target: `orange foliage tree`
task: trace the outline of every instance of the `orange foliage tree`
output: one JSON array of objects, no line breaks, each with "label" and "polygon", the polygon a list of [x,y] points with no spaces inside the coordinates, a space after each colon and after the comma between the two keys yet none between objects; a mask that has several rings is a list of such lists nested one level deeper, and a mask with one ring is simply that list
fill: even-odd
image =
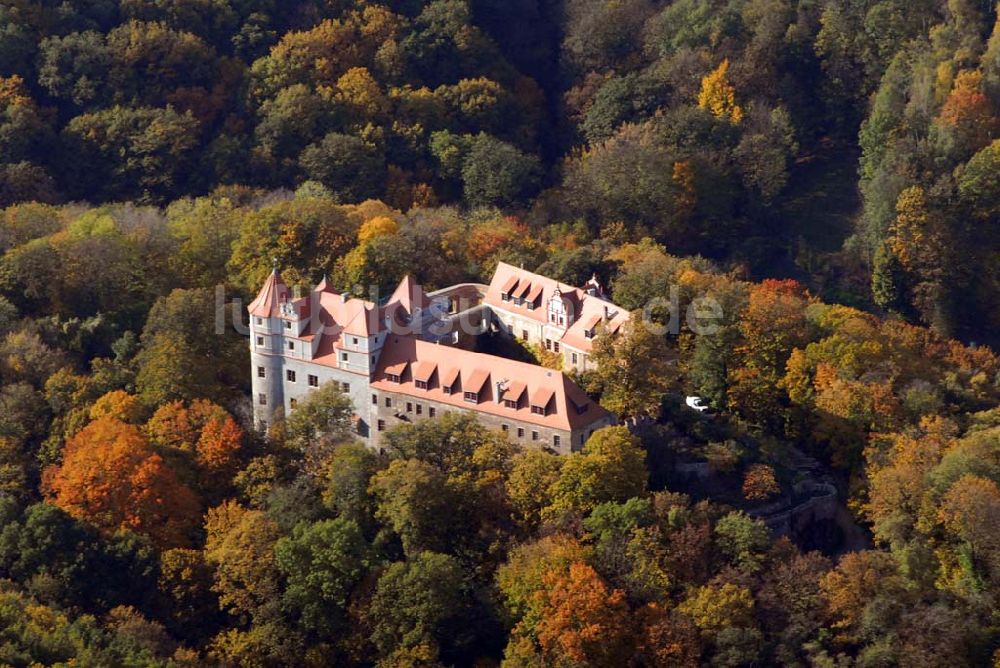
[{"label": "orange foliage tree", "polygon": [[546,589],[536,595],[545,599],[542,618],[537,627],[538,639],[546,665],[562,665],[567,664],[611,667],[621,665],[623,657],[629,656],[631,643],[630,616],[624,593],[619,590],[611,590],[601,577],[588,565],[577,563],[571,565],[567,573],[551,573],[545,577]]},{"label": "orange foliage tree", "polygon": [[754,501],[763,501],[779,493],[780,489],[772,467],[765,464],[752,464],[745,473],[742,488],[742,493],[747,500]]},{"label": "orange foliage tree", "polygon": [[103,417],[93,422],[69,440],[64,450],[62,465],[47,470],[44,487],[51,501],[74,517],[88,521],[109,532],[122,528],[149,535],[161,546],[171,547],[185,546],[188,542],[188,532],[200,520],[200,504],[196,495],[178,480],[176,475],[152,449],[139,429],[110,417]]},{"label": "orange foliage tree", "polygon": [[220,406],[208,400],[198,399],[186,405],[179,400],[162,405],[147,423],[145,429],[152,444],[177,454],[186,467],[194,466],[198,483],[202,490],[217,490],[225,487],[238,468],[240,451],[245,434],[232,417]]}]

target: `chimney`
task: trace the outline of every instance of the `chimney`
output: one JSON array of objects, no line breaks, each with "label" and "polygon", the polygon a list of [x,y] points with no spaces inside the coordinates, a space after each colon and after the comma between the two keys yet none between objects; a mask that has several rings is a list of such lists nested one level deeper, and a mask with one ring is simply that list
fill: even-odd
[{"label": "chimney", "polygon": [[610,310],[608,305],[604,305],[603,310],[604,308],[604,321],[606,322],[610,320]]},{"label": "chimney", "polygon": [[349,298],[347,293],[344,292],[340,294],[342,302],[346,304]]},{"label": "chimney", "polygon": [[501,403],[502,399],[502,395],[506,388],[507,383],[507,379],[503,379],[495,382],[495,388],[494,399],[497,404]]}]

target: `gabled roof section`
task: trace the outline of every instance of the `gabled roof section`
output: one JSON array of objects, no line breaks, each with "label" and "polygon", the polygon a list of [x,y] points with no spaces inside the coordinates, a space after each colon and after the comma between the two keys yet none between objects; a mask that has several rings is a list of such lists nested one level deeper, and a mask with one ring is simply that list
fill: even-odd
[{"label": "gabled roof section", "polygon": [[[383,349],[372,387],[383,390],[431,400],[456,407],[532,424],[566,430],[581,429],[610,416],[563,373],[543,367],[420,340],[413,336],[390,336]],[[433,363],[438,369],[438,382],[429,383],[426,389],[416,387],[415,371],[398,383],[386,381],[386,370],[407,362],[411,363],[411,369],[423,368],[426,363]],[[488,382],[489,377],[516,379],[496,398],[497,387]],[[531,412],[530,407],[536,397],[542,397],[549,409],[545,415]],[[526,391],[533,400],[514,407],[507,406],[501,399],[521,397]],[[453,384],[461,375],[462,392],[445,393],[442,388]],[[478,392],[479,403],[471,404],[464,400],[464,392]]]},{"label": "gabled roof section", "polygon": [[[492,278],[484,302],[491,306],[520,314],[540,322],[547,322],[547,315],[544,309],[535,308],[531,309],[527,308],[528,303],[535,305],[545,305],[558,290],[573,312],[579,312],[579,306],[586,295],[580,290],[552,279],[511,265],[503,262],[499,262]],[[527,300],[520,305],[513,302],[514,297]],[[504,301],[500,295],[507,294],[511,300]]]},{"label": "gabled roof section", "polygon": [[280,312],[280,305],[290,299],[290,291],[283,281],[276,267],[268,277],[257,296],[248,306],[248,310],[251,316],[260,317],[277,317]]},{"label": "gabled roof section", "polygon": [[416,381],[427,383],[431,380],[437,367],[436,362],[429,360],[418,361],[414,366],[412,371],[415,382]]}]

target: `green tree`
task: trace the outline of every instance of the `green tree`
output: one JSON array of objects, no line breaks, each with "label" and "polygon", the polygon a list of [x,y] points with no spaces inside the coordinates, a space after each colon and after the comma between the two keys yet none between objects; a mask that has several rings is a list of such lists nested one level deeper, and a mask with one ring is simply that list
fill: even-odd
[{"label": "green tree", "polygon": [[371,640],[383,658],[388,659],[397,652],[424,647],[431,652],[431,661],[435,660],[439,652],[443,654],[468,643],[470,627],[467,612],[469,608],[469,584],[465,574],[453,557],[424,550],[406,561],[391,564],[379,579],[366,617],[371,629]]},{"label": "green tree", "polygon": [[374,148],[358,137],[337,133],[328,133],[322,140],[307,147],[301,154],[300,164],[309,177],[325,185],[338,201],[354,203],[378,196],[382,189],[380,185],[385,179],[385,158]]},{"label": "green tree", "polygon": [[274,546],[276,566],[286,577],[286,584],[282,595],[283,603],[301,622],[303,627],[324,637],[342,628],[346,621],[346,611],[350,594],[370,564],[370,548],[365,541],[357,524],[351,520],[339,518],[332,520],[325,520],[310,525],[300,524],[291,536],[280,539]]},{"label": "green tree", "polygon": [[471,206],[510,206],[522,203],[537,191],[541,174],[540,161],[534,156],[525,154],[515,147],[485,134],[480,134],[472,140],[467,154],[462,164],[461,173],[465,200]]}]

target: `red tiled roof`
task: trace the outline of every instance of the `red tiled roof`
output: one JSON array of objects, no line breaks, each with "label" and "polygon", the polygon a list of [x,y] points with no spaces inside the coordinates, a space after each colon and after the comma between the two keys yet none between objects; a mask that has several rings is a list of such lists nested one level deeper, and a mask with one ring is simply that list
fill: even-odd
[{"label": "red tiled roof", "polygon": [[412,373],[415,381],[429,382],[437,367],[437,365],[434,361],[423,360],[414,364]]},{"label": "red tiled roof", "polygon": [[256,298],[249,304],[248,309],[251,316],[260,317],[277,317],[280,313],[280,305],[290,299],[290,292],[288,288],[283,282],[277,270],[275,268],[268,277]]},{"label": "red tiled roof", "polygon": [[526,388],[526,384],[520,381],[512,381],[503,393],[503,400],[516,401],[523,395]]},{"label": "red tiled roof", "polygon": [[530,405],[544,408],[548,406],[554,395],[554,392],[552,388],[543,386],[536,389],[534,393],[531,396]]},{"label": "red tiled roof", "polygon": [[503,286],[501,292],[509,294],[513,288],[517,285],[518,281],[518,277],[515,275],[511,276]]},{"label": "red tiled roof", "polygon": [[[464,409],[490,414],[499,417],[563,430],[580,429],[608,418],[609,414],[592,400],[564,374],[547,368],[456,348],[422,341],[410,336],[390,336],[383,349],[372,388],[430,400]],[[516,391],[519,383],[534,397],[544,396],[549,407],[548,415],[532,414],[528,405],[511,408],[496,400],[494,387],[485,382],[490,374],[495,378],[517,378],[506,392]],[[437,364],[439,382],[431,384],[425,389],[417,389],[412,379],[405,378],[398,384],[385,380],[385,369],[403,362],[409,362],[415,367],[423,361]],[[478,404],[464,401],[463,393],[445,394],[441,388],[450,384],[461,374],[464,391],[476,391],[478,382],[479,398]],[[576,406],[587,406],[587,410],[581,413]]]},{"label": "red tiled roof", "polygon": [[452,387],[458,378],[460,371],[458,367],[451,367],[440,376],[441,385],[445,387]]},{"label": "red tiled roof", "polygon": [[463,382],[463,391],[474,392],[479,393],[482,389],[483,385],[489,376],[489,371],[481,368],[475,368],[466,381]]},{"label": "red tiled roof", "polygon": [[[547,321],[547,315],[544,308],[527,309],[527,304],[517,305],[510,301],[503,301],[501,293],[507,292],[512,297],[528,295],[527,302],[534,304],[540,297],[544,306],[558,288],[564,299],[576,310],[586,295],[582,291],[549,278],[500,262],[495,270],[483,302],[493,307],[520,314],[543,323]],[[506,287],[514,282],[518,287],[513,291]]]},{"label": "red tiled roof", "polygon": [[385,373],[391,375],[399,376],[403,376],[410,362],[404,361],[393,365],[385,367]]}]

